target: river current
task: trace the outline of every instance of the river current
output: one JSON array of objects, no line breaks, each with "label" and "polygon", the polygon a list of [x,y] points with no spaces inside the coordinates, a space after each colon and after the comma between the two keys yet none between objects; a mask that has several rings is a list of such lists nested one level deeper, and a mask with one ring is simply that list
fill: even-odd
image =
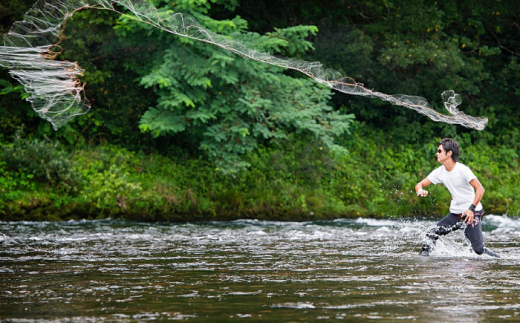
[{"label": "river current", "polygon": [[107,321],[185,320],[204,322],[236,320],[265,321],[288,321],[349,320],[483,322],[501,319],[520,320],[520,219],[489,215],[484,217],[483,228],[486,246],[501,255],[500,259],[475,255],[461,230],[440,239],[432,255],[427,258],[419,255],[424,232],[435,224],[435,220],[382,220],[366,219],[313,222],[274,222],[250,220],[190,224],[142,223],[107,220],[56,222],[0,222],[0,320],[15,322],[45,321],[64,322]]}]

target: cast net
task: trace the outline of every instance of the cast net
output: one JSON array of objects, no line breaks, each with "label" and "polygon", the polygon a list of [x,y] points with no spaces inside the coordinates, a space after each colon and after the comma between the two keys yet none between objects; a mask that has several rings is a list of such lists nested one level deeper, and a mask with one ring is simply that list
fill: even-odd
[{"label": "cast net", "polygon": [[443,114],[433,109],[425,98],[401,94],[391,95],[371,90],[349,77],[341,75],[338,71],[325,68],[318,62],[312,62],[275,56],[248,48],[243,44],[228,37],[214,33],[204,28],[192,17],[184,13],[162,14],[149,2],[138,0],[39,0],[25,15],[23,21],[16,22],[7,34],[3,36],[3,46],[0,46],[0,65],[8,68],[11,75],[23,84],[33,108],[40,116],[48,121],[57,129],[76,116],[86,113],[90,107],[90,102],[83,97],[84,85],[78,80],[84,71],[74,62],[56,60],[61,30],[66,19],[79,10],[92,8],[111,10],[121,14],[126,10],[132,14],[135,19],[153,26],[166,32],[212,44],[233,52],[243,57],[261,62],[299,71],[318,82],[343,93],[381,99],[395,105],[412,109],[436,121],[482,130],[486,127],[488,119],[466,115],[456,108],[461,102],[460,96],[451,90],[441,93],[448,114]]}]

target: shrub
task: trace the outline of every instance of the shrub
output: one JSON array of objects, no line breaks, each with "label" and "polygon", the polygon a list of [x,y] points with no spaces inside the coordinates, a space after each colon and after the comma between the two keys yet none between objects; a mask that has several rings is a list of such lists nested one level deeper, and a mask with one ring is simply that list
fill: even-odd
[{"label": "shrub", "polygon": [[5,164],[7,170],[23,174],[31,174],[34,180],[44,183],[46,182],[55,188],[70,191],[76,191],[77,186],[81,183],[81,179],[79,175],[74,172],[74,164],[69,158],[69,154],[61,149],[59,142],[54,142],[46,138],[44,140],[23,138],[24,129],[22,127],[15,132],[13,143],[3,148],[2,153],[2,158]]}]

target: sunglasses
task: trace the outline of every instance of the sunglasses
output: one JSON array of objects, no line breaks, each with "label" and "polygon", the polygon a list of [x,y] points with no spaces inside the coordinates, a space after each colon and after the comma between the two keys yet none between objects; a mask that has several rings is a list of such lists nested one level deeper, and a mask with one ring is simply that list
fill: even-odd
[{"label": "sunglasses", "polygon": [[439,153],[439,154],[443,152],[443,150],[439,149],[438,148],[437,153]]}]

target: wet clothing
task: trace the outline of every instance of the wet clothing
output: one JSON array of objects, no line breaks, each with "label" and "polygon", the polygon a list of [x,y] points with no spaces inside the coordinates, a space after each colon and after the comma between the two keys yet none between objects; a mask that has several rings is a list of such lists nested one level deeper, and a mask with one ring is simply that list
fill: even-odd
[{"label": "wet clothing", "polygon": [[[441,166],[431,172],[427,177],[431,182],[436,185],[440,183],[444,184],[450,192],[452,196],[452,200],[450,206],[450,213],[459,214],[465,212],[473,202],[475,197],[475,191],[469,182],[477,178],[469,167],[461,163],[457,162],[451,171],[447,171],[444,165]],[[482,210],[484,206],[480,203],[476,206],[476,210]]]},{"label": "wet clothing", "polygon": [[[464,225],[460,218],[461,214],[450,213],[437,223],[436,227],[429,230],[426,236],[430,240],[427,244],[430,246],[434,245],[436,240],[441,236],[446,235],[451,232],[461,229]],[[471,243],[473,249],[479,256],[485,251],[483,235],[481,227],[481,222],[483,215],[483,210],[474,212],[474,218],[473,223],[467,225],[465,229],[465,236]]]}]

